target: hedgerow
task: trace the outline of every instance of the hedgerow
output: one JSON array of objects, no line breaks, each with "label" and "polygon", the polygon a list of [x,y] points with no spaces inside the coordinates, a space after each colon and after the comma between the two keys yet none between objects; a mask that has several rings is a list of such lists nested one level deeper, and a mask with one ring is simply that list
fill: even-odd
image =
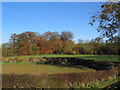
[{"label": "hedgerow", "polygon": [[90,87],[98,88],[99,84],[102,82],[109,81],[109,80],[113,81],[111,80],[116,80],[116,79],[118,76],[120,72],[118,71],[120,71],[120,67],[117,67],[113,68],[109,70],[104,70],[93,72],[90,71],[90,72],[71,73],[61,74],[41,74],[37,75],[29,74],[3,74],[2,77],[2,87],[5,88],[35,88],[33,87],[38,88],[81,88],[79,87],[84,88],[92,88]]}]

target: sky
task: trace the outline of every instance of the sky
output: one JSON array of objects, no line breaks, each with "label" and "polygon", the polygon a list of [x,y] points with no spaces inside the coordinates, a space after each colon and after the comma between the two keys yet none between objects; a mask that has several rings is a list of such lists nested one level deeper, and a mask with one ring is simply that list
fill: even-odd
[{"label": "sky", "polygon": [[[3,0],[2,2],[105,2],[105,1],[116,1],[116,0]],[[118,1],[118,0],[117,1]]]},{"label": "sky", "polygon": [[3,2],[2,5],[2,41],[3,43],[7,43],[10,38],[11,34],[16,33],[18,34],[21,33],[28,31],[37,32],[41,34],[42,34],[45,32],[50,31],[54,32],[71,31],[74,35],[74,40],[76,43],[78,39],[89,40],[97,37],[101,35],[97,31],[97,22],[94,26],[90,26],[88,23],[90,22],[90,16],[99,11],[99,9],[100,3],[98,2],[15,2]]}]

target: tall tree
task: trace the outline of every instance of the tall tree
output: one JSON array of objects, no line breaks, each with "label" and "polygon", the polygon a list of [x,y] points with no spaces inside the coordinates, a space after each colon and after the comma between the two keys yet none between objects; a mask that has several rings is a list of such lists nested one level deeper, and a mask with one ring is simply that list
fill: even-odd
[{"label": "tall tree", "polygon": [[64,41],[73,39],[73,33],[69,31],[63,31],[61,34],[61,40],[63,40]]}]

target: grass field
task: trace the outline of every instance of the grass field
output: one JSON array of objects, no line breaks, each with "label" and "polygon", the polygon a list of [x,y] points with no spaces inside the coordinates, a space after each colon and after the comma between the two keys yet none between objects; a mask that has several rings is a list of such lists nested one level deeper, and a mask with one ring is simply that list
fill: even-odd
[{"label": "grass field", "polygon": [[21,56],[24,57],[77,57],[85,59],[95,60],[104,61],[109,61],[116,62],[120,62],[120,56],[116,55],[39,55],[35,56]]},{"label": "grass field", "polygon": [[3,64],[2,69],[2,73],[9,73],[24,74],[41,74],[45,73],[49,74],[62,73],[78,72],[95,71],[94,70],[90,69],[81,69],[70,67],[63,67],[57,66],[47,65],[43,65],[29,64]]}]

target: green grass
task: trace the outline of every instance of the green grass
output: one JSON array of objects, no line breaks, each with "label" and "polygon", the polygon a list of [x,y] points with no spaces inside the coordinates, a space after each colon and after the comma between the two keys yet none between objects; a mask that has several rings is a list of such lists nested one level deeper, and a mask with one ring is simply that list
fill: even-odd
[{"label": "green grass", "polygon": [[38,55],[26,56],[21,56],[24,57],[75,57],[88,56],[95,56],[93,55],[67,55],[55,54],[50,54],[48,55]]},{"label": "green grass", "polygon": [[94,83],[90,83],[87,85],[82,84],[75,88],[97,88],[95,89],[100,88],[105,88],[105,90],[107,90],[106,86],[107,88],[107,86],[111,86],[111,85],[120,81],[120,77],[115,77],[117,78],[109,78],[108,80],[100,81],[95,81]]},{"label": "green grass", "polygon": [[70,67],[64,67],[49,65],[43,65],[29,64],[3,64],[2,67],[2,73],[8,73],[23,74],[41,74],[45,73],[49,74],[62,73],[78,72],[93,71],[95,70],[89,69],[81,69]]},{"label": "green grass", "polygon": [[120,57],[120,56],[116,55],[38,55],[34,56],[35,55],[31,56],[21,56],[24,57],[77,57],[85,59],[93,60],[106,61],[119,62],[120,62],[119,58],[117,57]]},{"label": "green grass", "polygon": [[93,87],[96,88],[106,88],[104,87],[109,86],[115,83],[120,81],[120,77],[116,77],[118,78],[110,78],[107,80],[99,82],[97,82],[91,85],[95,86]]}]

